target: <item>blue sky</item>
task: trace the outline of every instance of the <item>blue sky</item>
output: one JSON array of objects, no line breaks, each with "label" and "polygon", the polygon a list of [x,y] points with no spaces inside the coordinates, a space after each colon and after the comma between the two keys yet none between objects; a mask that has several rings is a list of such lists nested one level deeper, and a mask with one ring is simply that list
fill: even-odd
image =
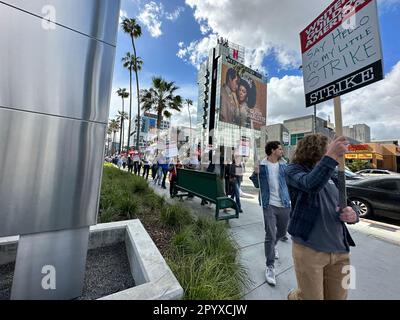
[{"label": "blue sky", "polygon": [[[312,113],[310,109],[304,107],[302,75],[298,68],[300,64],[300,49],[299,32],[332,2],[328,0],[282,0],[278,2],[273,0],[228,0],[220,1],[198,0],[174,0],[162,1],[122,0],[121,14],[136,18],[142,26],[143,34],[136,42],[138,55],[145,61],[140,76],[141,88],[149,87],[152,76],[160,75],[169,81],[175,81],[181,89],[179,93],[185,98],[189,98],[197,102],[197,65],[215,43],[216,35],[223,36],[248,48],[246,64],[254,66],[267,73],[269,78],[268,97],[268,124],[276,123],[287,119]],[[400,118],[400,39],[398,35],[400,24],[400,0],[395,0],[378,0],[385,73],[388,77],[383,81],[345,96],[343,100],[344,125],[360,123],[367,123],[371,128],[373,137],[377,139],[400,138],[400,127],[393,120],[394,115]],[[114,92],[119,87],[129,88],[129,73],[121,67],[121,59],[131,48],[130,39],[120,29],[118,39],[110,114],[110,118],[115,115],[121,104]],[[319,116],[326,118],[333,115],[332,102],[319,106]],[[172,116],[172,124],[188,124],[188,115],[185,112]],[[379,117],[373,116],[377,107],[382,112]],[[365,105],[365,95],[369,96],[369,104]],[[196,106],[192,106],[195,115]],[[382,103],[382,96],[387,97]]]}]

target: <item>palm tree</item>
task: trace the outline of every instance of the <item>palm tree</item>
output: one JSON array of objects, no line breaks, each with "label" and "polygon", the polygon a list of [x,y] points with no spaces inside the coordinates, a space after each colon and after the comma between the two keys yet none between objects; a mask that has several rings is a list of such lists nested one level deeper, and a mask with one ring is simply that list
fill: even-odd
[{"label": "palm tree", "polygon": [[[132,55],[132,54],[128,52],[122,60],[123,64],[124,67],[129,70],[130,76],[130,92],[132,92],[132,71],[136,71],[134,72],[140,71],[143,64],[143,60],[139,57],[136,57]],[[131,127],[132,117],[132,94],[130,94],[130,101],[129,118],[129,122],[128,143],[128,152],[130,148]],[[138,112],[139,118],[140,116],[140,110]],[[140,108],[140,103],[138,100],[139,108]]]},{"label": "palm tree", "polygon": [[152,77],[152,87],[141,91],[141,97],[140,101],[142,104],[142,109],[147,112],[154,111],[157,115],[157,140],[163,117],[170,118],[172,114],[169,110],[181,111],[182,105],[182,100],[181,96],[174,94],[179,89],[174,82],[166,82],[163,78],[159,77]]},{"label": "palm tree", "polygon": [[109,143],[111,140],[110,135],[111,137],[112,132],[112,128],[110,128],[109,124],[107,127],[107,155],[110,155],[110,150]]},{"label": "palm tree", "polygon": [[[111,119],[109,123],[109,128],[113,133],[113,137],[112,141],[114,145],[115,142],[115,138],[117,131],[118,133],[119,127],[119,123],[117,119]],[[112,147],[112,153],[116,152],[115,151]]]},{"label": "palm tree", "polygon": [[119,149],[121,154],[121,147],[122,145],[122,151],[123,149],[124,140],[123,135],[124,137],[123,128],[122,130],[125,120],[128,120],[128,112],[118,111],[117,121],[118,120],[120,124],[120,145]]},{"label": "palm tree", "polygon": [[139,84],[138,71],[140,71],[139,65],[139,61],[137,56],[135,42],[134,40],[139,38],[142,34],[141,26],[137,23],[135,19],[133,19],[125,18],[122,22],[122,27],[123,31],[131,37],[132,46],[134,54],[134,56],[136,60],[134,71],[135,71],[137,90],[138,110],[138,123],[137,134],[136,147],[137,151],[139,147],[140,125],[140,96],[139,91],[140,93]]},{"label": "palm tree", "polygon": [[[117,93],[120,98],[121,96],[122,102],[122,113],[123,113],[127,114],[124,111],[124,99],[128,98],[130,94],[128,93],[126,88],[119,88],[116,93]],[[121,117],[120,134],[120,146],[119,151],[121,154],[121,146],[123,149],[124,133],[124,120],[127,120],[122,118]]]},{"label": "palm tree", "polygon": [[189,117],[190,125],[189,142],[191,145],[191,140],[192,124],[191,117],[190,106],[193,106],[193,101],[190,99],[185,99],[185,103],[186,103],[188,107]]}]

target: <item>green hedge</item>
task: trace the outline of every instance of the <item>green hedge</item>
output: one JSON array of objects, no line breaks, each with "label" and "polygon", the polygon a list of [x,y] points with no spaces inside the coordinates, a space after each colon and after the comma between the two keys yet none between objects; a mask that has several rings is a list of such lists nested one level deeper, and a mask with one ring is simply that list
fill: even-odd
[{"label": "green hedge", "polygon": [[165,198],[158,196],[148,185],[147,181],[139,177],[120,170],[111,165],[105,165],[103,175],[98,223],[102,223],[139,218],[147,228],[165,228],[172,233],[172,238],[167,250],[165,258],[173,272],[184,289],[185,293],[184,298],[192,300],[201,299],[219,300],[240,299],[245,285],[250,283],[247,276],[245,268],[238,263],[237,259],[239,251],[234,241],[230,236],[225,224],[211,219],[202,218],[196,219],[188,209],[179,204],[168,205]]}]

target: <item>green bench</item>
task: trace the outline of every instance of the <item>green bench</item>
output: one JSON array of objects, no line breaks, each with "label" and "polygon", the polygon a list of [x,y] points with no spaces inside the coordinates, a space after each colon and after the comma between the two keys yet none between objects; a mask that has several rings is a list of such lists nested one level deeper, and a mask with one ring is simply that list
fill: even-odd
[{"label": "green bench", "polygon": [[[205,200],[215,204],[216,206],[215,216],[216,220],[228,220],[234,218],[239,218],[239,211],[234,200],[229,197],[227,197],[224,191],[224,186],[223,181],[217,174],[213,173],[192,170],[184,169],[177,169],[177,179],[175,192],[177,192],[175,196],[182,198],[183,196],[187,196],[191,194]],[[220,215],[220,210],[227,209],[230,208],[234,209],[234,214],[225,214]]]}]

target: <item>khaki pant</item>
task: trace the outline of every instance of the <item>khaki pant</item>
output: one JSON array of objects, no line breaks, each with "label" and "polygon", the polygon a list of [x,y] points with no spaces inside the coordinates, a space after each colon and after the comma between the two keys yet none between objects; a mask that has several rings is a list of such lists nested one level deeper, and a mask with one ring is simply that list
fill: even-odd
[{"label": "khaki pant", "polygon": [[349,253],[343,254],[339,254],[319,252],[297,243],[293,242],[292,253],[296,275],[298,288],[290,292],[288,296],[289,300],[347,300],[347,288],[344,288],[342,284],[343,280],[349,273],[342,273],[344,267],[350,265]]}]

